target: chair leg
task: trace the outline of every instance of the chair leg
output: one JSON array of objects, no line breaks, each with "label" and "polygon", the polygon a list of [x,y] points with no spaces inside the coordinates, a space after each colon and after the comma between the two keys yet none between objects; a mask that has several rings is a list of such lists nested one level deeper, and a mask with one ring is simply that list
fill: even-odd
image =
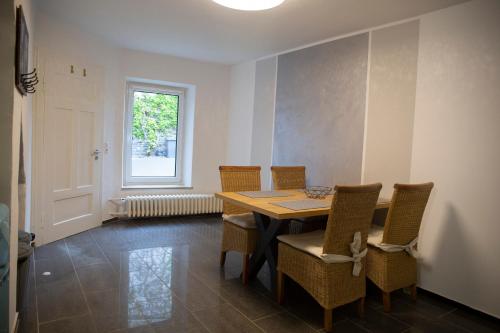
[{"label": "chair leg", "polygon": [[416,284],[412,284],[414,285],[410,286],[410,291],[411,299],[414,301],[418,300],[417,299],[417,289]]},{"label": "chair leg", "polygon": [[284,275],[281,271],[277,271],[277,300],[280,305],[282,305],[284,302]]},{"label": "chair leg", "polygon": [[242,273],[243,285],[247,285],[248,283],[248,279],[249,271],[248,273],[249,267],[249,261],[250,255],[248,254],[244,254],[243,259],[243,271]]},{"label": "chair leg", "polygon": [[220,265],[222,268],[225,264],[226,258],[226,251],[221,251],[220,256]]},{"label": "chair leg", "polygon": [[391,310],[391,305],[390,292],[383,292],[383,300],[384,312],[390,312]]},{"label": "chair leg", "polygon": [[365,301],[365,297],[359,298],[357,306],[358,314],[359,317],[362,318],[364,317],[364,311]]},{"label": "chair leg", "polygon": [[332,332],[333,328],[333,309],[324,309],[324,328],[326,332]]}]

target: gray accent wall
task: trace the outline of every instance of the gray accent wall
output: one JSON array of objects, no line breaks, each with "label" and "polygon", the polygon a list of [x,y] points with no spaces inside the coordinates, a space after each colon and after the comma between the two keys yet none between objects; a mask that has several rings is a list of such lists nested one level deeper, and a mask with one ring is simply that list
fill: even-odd
[{"label": "gray accent wall", "polygon": [[277,57],[267,58],[256,62],[254,102],[251,153],[251,165],[259,165],[262,167],[261,176],[263,189],[270,189],[271,177],[270,170],[272,154],[272,142],[276,86],[276,75]]},{"label": "gray accent wall", "polygon": [[307,169],[307,184],[312,185],[358,184],[361,180],[365,110],[369,34],[366,33],[303,49],[279,56],[278,61],[273,156],[273,165],[305,165]]}]

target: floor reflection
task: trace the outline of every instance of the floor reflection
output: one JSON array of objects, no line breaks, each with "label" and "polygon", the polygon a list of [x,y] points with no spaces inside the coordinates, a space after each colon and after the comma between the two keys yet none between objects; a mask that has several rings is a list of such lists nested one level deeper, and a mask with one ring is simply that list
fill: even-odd
[{"label": "floor reflection", "polygon": [[170,288],[171,284],[172,264],[172,247],[158,247],[156,248],[150,248],[133,250],[128,252],[128,293],[127,297],[128,315],[128,327],[131,328],[169,320],[172,315],[172,296]]},{"label": "floor reflection", "polygon": [[[320,332],[323,326],[322,308],[305,290],[288,278],[285,306],[279,308],[269,290],[269,271],[266,264],[249,286],[243,286],[239,277],[241,270],[241,254],[234,252],[228,254],[225,269],[219,268],[219,254],[223,227],[220,216],[205,216],[159,219],[116,221],[65,240],[41,246],[36,249],[30,272],[28,299],[31,305],[22,318],[19,333],[132,333],[173,332],[177,333],[240,332]],[[392,314],[384,314],[379,289],[368,283],[364,320],[358,317],[356,307],[351,304],[335,309],[334,328],[336,332],[459,332],[463,326],[475,332],[500,332],[500,324],[474,312],[457,308],[440,298],[421,292],[416,303],[402,292],[395,292]],[[106,256],[93,261],[79,260],[95,253],[94,247]],[[86,252],[67,252],[76,244],[86,246]],[[40,274],[46,271],[53,271],[52,280],[48,281]],[[72,262],[78,262],[82,266],[75,266]]]}]

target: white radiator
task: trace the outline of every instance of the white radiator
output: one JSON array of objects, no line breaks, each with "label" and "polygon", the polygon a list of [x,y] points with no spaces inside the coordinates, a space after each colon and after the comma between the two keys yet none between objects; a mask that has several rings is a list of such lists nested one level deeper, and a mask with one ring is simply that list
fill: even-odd
[{"label": "white radiator", "polygon": [[125,216],[130,217],[153,217],[179,215],[204,214],[207,213],[218,213],[222,212],[222,200],[218,199],[212,194],[179,194],[175,195],[146,195],[128,196],[124,199],[125,205]]}]

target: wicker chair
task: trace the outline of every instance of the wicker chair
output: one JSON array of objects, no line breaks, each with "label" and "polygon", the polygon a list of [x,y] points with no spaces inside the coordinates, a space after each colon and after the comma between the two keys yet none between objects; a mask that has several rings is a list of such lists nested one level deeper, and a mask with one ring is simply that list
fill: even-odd
[{"label": "wicker chair", "polygon": [[368,239],[367,270],[367,277],[382,290],[383,296],[384,311],[389,312],[391,307],[390,293],[398,289],[410,287],[412,299],[416,299],[417,264],[416,259],[416,244],[422,217],[434,183],[426,183],[417,185],[409,185],[395,184],[391,203],[384,227],[372,226]]},{"label": "wicker chair", "polygon": [[271,166],[271,170],[273,183],[273,188],[276,190],[299,189],[306,189],[305,174],[305,166]]},{"label": "wicker chair", "polygon": [[330,212],[326,229],[295,235],[279,235],[278,256],[278,302],[282,305],[284,297],[284,276],[288,276],[302,286],[307,292],[311,294],[324,309],[324,327],[327,332],[332,331],[332,310],[339,306],[359,300],[358,307],[359,315],[363,315],[366,282],[364,265],[367,248],[366,242],[373,214],[382,185],[378,184],[359,186],[336,186],[334,198]]},{"label": "wicker chair", "polygon": [[[295,190],[299,189],[301,190],[306,188],[305,166],[271,166],[271,170],[273,183],[273,189],[278,190]],[[288,232],[294,234],[312,231],[319,229],[323,229],[326,224],[327,216],[318,216],[309,218],[293,219],[288,227]]]},{"label": "wicker chair", "polygon": [[[237,206],[224,202],[223,205],[223,230],[222,245],[220,259],[220,265],[224,267],[227,251],[235,251],[243,253],[243,269],[242,276],[243,284],[247,285],[248,279],[248,266],[250,254],[254,251],[256,246],[258,235],[254,218],[253,213]],[[219,166],[220,172],[222,191],[230,192],[241,191],[258,191],[261,189],[260,172],[261,168],[258,166]]]}]

